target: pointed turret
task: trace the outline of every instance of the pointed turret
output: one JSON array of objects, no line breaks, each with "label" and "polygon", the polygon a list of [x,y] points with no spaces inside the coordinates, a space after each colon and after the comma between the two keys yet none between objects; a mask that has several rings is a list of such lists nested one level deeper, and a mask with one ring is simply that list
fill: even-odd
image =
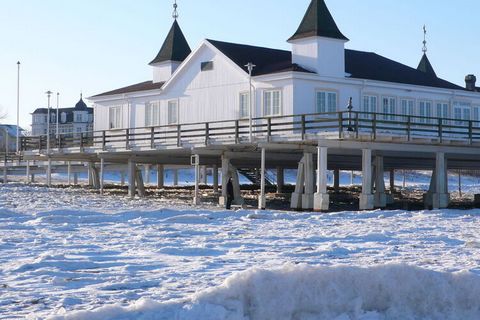
[{"label": "pointed turret", "polygon": [[288,41],[316,36],[349,41],[349,39],[344,36],[339,29],[336,24],[324,1],[325,0],[312,0],[302,21],[297,31]]},{"label": "pointed turret", "polygon": [[191,52],[190,47],[177,21],[178,16],[176,0],[175,2],[173,16],[174,22],[160,50],[155,58],[149,63],[153,68],[153,82],[155,83],[164,82],[168,80],[178,67],[188,56]]},{"label": "pointed turret", "polygon": [[427,53],[424,53],[420,62],[417,68],[417,70],[421,71],[431,77],[437,78],[437,76],[426,54]]},{"label": "pointed turret", "polygon": [[348,40],[340,31],[325,3],[324,0],[312,0],[300,25],[294,35],[288,40],[292,45],[292,63],[297,64],[308,70],[314,71],[321,76],[345,78],[345,44]]}]

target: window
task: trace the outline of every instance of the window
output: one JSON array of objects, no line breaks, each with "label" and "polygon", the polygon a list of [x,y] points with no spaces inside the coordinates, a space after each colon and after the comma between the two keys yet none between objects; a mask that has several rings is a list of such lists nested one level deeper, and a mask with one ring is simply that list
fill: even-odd
[{"label": "window", "polygon": [[201,65],[201,71],[206,71],[213,70],[213,61],[205,61],[207,62],[202,62]]},{"label": "window", "polygon": [[[371,113],[376,113],[377,111],[377,98],[376,96],[366,95],[363,98],[362,112]],[[364,115],[361,117],[366,118],[373,118],[373,115]]]},{"label": "window", "polygon": [[336,92],[324,91],[320,91],[316,93],[316,112],[319,113],[332,112],[336,112],[337,110],[337,94]]},{"label": "window", "polygon": [[277,116],[281,114],[281,104],[280,100],[281,94],[279,90],[276,90],[272,91],[265,91],[264,94],[264,116]]},{"label": "window", "polygon": [[75,116],[75,122],[82,122],[83,120],[82,114],[80,113],[76,113]]},{"label": "window", "polygon": [[[471,115],[472,111],[471,106],[467,103],[455,103],[453,107],[454,113],[454,118],[457,120],[471,120]],[[468,126],[468,122],[464,121],[455,121],[455,124],[458,125],[464,126]]]},{"label": "window", "polygon": [[64,123],[67,121],[67,114],[64,112],[62,112],[61,115],[61,122]]},{"label": "window", "polygon": [[178,102],[176,101],[169,101],[168,104],[168,124],[177,124],[178,122]]},{"label": "window", "polygon": [[419,121],[417,122],[422,123],[432,123],[433,121],[433,119],[428,119],[426,118],[431,118],[433,113],[432,110],[432,103],[428,101],[420,101],[419,104],[419,116],[421,117],[423,117],[418,119]]},{"label": "window", "polygon": [[154,102],[150,102],[145,104],[145,125],[148,126],[156,126],[160,125],[160,103],[161,102],[158,101]]},{"label": "window", "polygon": [[249,93],[240,93],[239,100],[239,118],[241,119],[248,118],[250,114],[249,106],[250,104]]},{"label": "window", "polygon": [[76,130],[77,133],[81,133],[82,132],[82,128],[81,127],[77,127]]},{"label": "window", "polygon": [[414,115],[414,111],[415,101],[411,99],[402,99],[401,102],[401,114],[406,116],[410,116]]},{"label": "window", "polygon": [[122,107],[120,106],[116,106],[114,107],[110,107],[109,112],[109,129],[120,129],[122,125]]},{"label": "window", "polygon": [[53,123],[56,122],[56,117],[55,113],[51,113],[50,116],[51,120],[51,124],[53,121]]},{"label": "window", "polygon": [[386,120],[390,119],[391,120],[395,120],[396,108],[396,98],[388,97],[384,97],[382,100],[382,107],[383,105],[382,112],[386,115],[383,115],[382,119]]},{"label": "window", "polygon": [[480,127],[480,122],[477,121],[480,121],[480,108],[479,106],[475,106],[471,109],[473,109],[473,115],[472,120],[476,121],[473,124],[474,127]]}]

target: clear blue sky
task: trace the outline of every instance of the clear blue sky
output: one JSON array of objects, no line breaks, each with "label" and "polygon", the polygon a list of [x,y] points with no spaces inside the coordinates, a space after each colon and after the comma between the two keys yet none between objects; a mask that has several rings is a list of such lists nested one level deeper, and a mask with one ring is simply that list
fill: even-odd
[{"label": "clear blue sky", "polygon": [[[151,71],[147,63],[155,57],[171,25],[172,1],[166,0],[0,0],[0,104],[8,113],[7,122],[16,123],[16,61],[21,60],[21,125],[30,130],[31,112],[38,107],[45,107],[47,103],[45,91],[60,92],[60,106],[72,108],[79,98],[80,91],[89,96],[123,86],[151,79]],[[421,57],[422,27],[427,24],[429,57],[438,75],[454,83],[464,85],[464,76],[469,73],[480,75],[479,57],[480,43],[477,39],[479,0],[452,1],[448,0],[325,0],[340,29],[351,41],[346,44],[348,48],[375,52],[416,68]],[[310,0],[178,0],[180,17],[179,22],[193,50],[206,38],[285,49],[291,48],[285,40],[294,33],[304,14]]]}]

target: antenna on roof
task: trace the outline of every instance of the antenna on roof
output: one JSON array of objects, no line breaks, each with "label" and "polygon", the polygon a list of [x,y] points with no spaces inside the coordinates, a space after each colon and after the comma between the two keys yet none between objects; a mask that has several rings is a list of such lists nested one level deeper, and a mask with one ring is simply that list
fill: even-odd
[{"label": "antenna on roof", "polygon": [[427,43],[426,39],[427,31],[425,24],[423,27],[424,35],[423,46],[422,50],[425,55],[427,51],[428,50],[427,47]]},{"label": "antenna on roof", "polygon": [[172,16],[175,20],[179,17],[178,11],[177,10],[178,6],[176,0],[175,0],[173,6],[174,10]]}]

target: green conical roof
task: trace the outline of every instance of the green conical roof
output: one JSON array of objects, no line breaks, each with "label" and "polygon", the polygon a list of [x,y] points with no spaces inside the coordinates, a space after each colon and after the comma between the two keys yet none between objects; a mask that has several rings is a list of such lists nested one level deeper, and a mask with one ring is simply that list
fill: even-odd
[{"label": "green conical roof", "polygon": [[176,61],[180,62],[184,61],[187,56],[192,52],[185,37],[176,19],[175,20],[168,34],[166,39],[157,55],[154,60],[150,62],[150,65],[167,61]]},{"label": "green conical roof", "polygon": [[312,0],[302,21],[297,31],[289,40],[293,40],[316,36],[332,38],[344,40],[349,40],[339,30],[335,22],[324,1],[325,0]]},{"label": "green conical roof", "polygon": [[428,75],[436,78],[437,76],[425,52],[417,68],[417,70],[421,71]]}]

